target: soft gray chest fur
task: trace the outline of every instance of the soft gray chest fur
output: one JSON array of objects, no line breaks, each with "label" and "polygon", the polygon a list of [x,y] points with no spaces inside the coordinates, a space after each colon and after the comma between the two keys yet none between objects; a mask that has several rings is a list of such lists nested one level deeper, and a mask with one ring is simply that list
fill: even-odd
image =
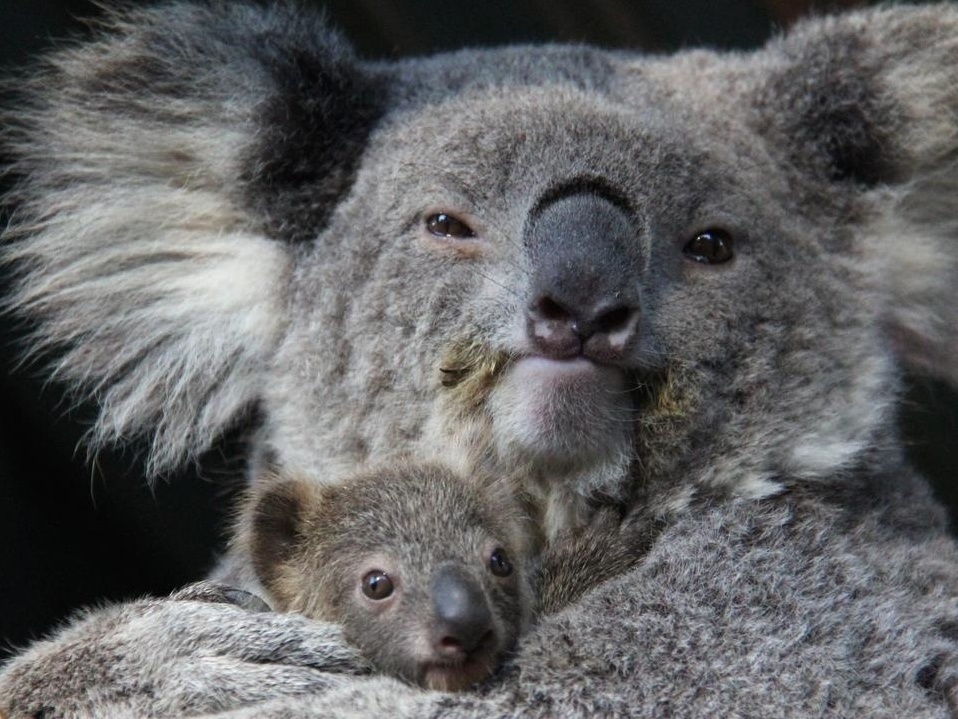
[{"label": "soft gray chest fur", "polygon": [[[542,533],[553,542],[588,525],[596,508],[611,506],[650,528],[640,566],[539,625],[495,684],[455,699],[349,673],[351,655],[334,630],[181,598],[125,605],[93,614],[17,659],[0,679],[13,712],[70,706],[80,715],[121,709],[145,715],[244,709],[262,716],[328,711],[331,707],[469,716],[502,715],[946,716],[955,709],[956,554],[937,505],[904,460],[895,417],[903,368],[957,380],[955,183],[958,142],[958,15],[950,5],[878,10],[807,22],[753,54],[689,52],[666,58],[551,46],[472,51],[393,63],[363,63],[316,18],[239,4],[200,8],[175,4],[116,16],[100,39],[60,53],[25,88],[7,139],[21,181],[9,199],[18,207],[4,253],[20,270],[9,306],[38,324],[31,349],[56,351],[56,376],[100,402],[93,446],[143,434],[151,443],[150,472],[161,473],[198,455],[247,408],[260,409],[250,473],[273,467],[328,483],[344,482],[357,466],[406,454],[513,481],[524,489]],[[257,591],[247,556],[237,544],[216,576]],[[118,658],[108,681],[79,656]],[[207,679],[191,684],[182,666],[203,666]],[[62,697],[36,688],[56,672]]]}]

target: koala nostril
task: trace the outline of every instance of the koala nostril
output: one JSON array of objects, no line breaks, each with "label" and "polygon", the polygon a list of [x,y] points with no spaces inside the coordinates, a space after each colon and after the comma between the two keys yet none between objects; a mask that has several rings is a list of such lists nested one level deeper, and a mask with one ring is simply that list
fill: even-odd
[{"label": "koala nostril", "polygon": [[633,309],[625,306],[621,306],[598,314],[592,325],[593,333],[611,334],[627,328],[629,326],[633,313]]},{"label": "koala nostril", "polygon": [[566,310],[563,306],[549,297],[543,297],[534,303],[531,309],[532,314],[539,319],[551,321],[570,321],[573,319],[570,312]]},{"label": "koala nostril", "polygon": [[582,344],[576,317],[563,305],[549,297],[544,295],[533,301],[529,306],[527,316],[527,333],[534,344],[547,356],[557,359],[572,358],[580,353]]}]

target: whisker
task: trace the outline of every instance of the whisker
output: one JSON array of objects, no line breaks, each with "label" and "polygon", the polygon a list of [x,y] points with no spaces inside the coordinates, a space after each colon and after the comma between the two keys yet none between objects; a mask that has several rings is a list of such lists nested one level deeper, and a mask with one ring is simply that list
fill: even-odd
[{"label": "whisker", "polygon": [[474,265],[470,265],[470,270],[487,281],[507,292],[516,299],[520,299],[521,295],[514,289],[494,279]]}]

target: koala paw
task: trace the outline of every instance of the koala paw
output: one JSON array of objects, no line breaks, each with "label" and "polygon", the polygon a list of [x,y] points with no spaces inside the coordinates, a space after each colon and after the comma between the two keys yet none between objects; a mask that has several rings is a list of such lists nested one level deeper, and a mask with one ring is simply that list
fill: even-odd
[{"label": "koala paw", "polygon": [[268,612],[272,611],[269,605],[262,599],[253,593],[240,589],[207,581],[201,581],[186,586],[170,595],[170,600],[181,601],[195,601],[230,604],[250,612]]},{"label": "koala paw", "polygon": [[88,613],[47,641],[39,642],[0,671],[0,706],[12,717],[40,715],[79,717],[112,716],[171,716],[242,708],[273,697],[309,695],[340,685],[347,676],[368,673],[368,666],[335,625],[312,621],[296,615],[261,611],[265,603],[245,592],[206,583],[190,586],[168,599],[141,601],[107,607]]},{"label": "koala paw", "polygon": [[635,566],[645,554],[653,536],[648,526],[636,517],[623,518],[616,508],[604,507],[597,510],[586,526],[557,537],[542,555],[539,568],[540,592],[540,613],[547,614],[553,613],[573,603],[589,590]]}]

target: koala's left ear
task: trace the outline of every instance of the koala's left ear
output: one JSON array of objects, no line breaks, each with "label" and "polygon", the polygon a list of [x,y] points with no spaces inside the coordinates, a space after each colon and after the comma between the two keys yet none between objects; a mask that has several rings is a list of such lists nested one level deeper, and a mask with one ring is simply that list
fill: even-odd
[{"label": "koala's left ear", "polygon": [[769,46],[763,57],[768,73],[759,98],[759,112],[774,144],[787,149],[789,162],[827,185],[834,182],[870,194],[877,218],[869,218],[857,249],[863,261],[873,264],[886,294],[888,330],[901,358],[912,368],[958,383],[958,230],[958,7],[945,4],[921,7],[884,8],[806,22]]}]

